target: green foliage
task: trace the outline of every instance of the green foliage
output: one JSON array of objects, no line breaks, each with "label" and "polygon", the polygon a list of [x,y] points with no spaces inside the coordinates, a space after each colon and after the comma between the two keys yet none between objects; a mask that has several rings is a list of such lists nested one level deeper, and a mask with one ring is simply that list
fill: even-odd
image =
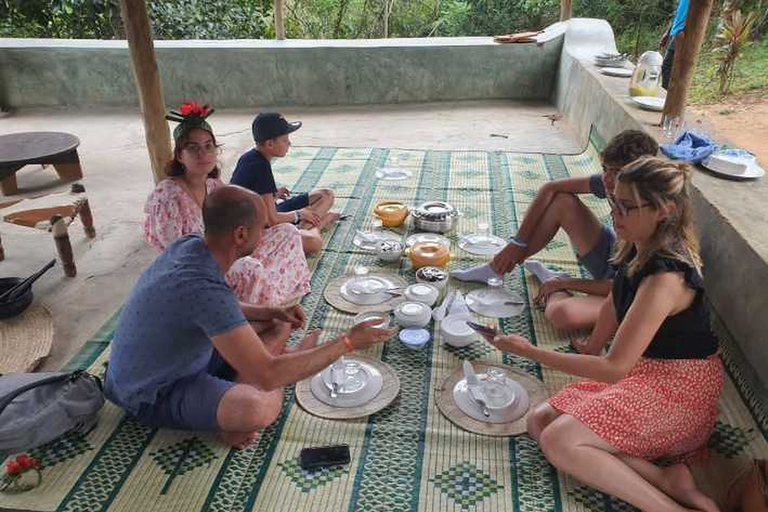
[{"label": "green foliage", "polygon": [[119,21],[119,0],[0,0],[0,37],[34,37],[112,39],[118,33]]},{"label": "green foliage", "polygon": [[719,93],[724,96],[730,87],[733,77],[733,70],[736,60],[739,56],[748,42],[753,25],[756,19],[756,13],[750,12],[744,17],[739,9],[726,13],[723,19],[721,28],[715,38],[715,50],[718,54],[719,65],[717,71],[719,82]]},{"label": "green foliage", "polygon": [[[768,37],[761,40],[749,42],[744,48],[742,54],[735,64],[733,70],[733,79],[729,95],[739,95],[755,93],[762,94],[768,94]],[[700,59],[689,96],[689,102],[693,104],[704,104],[715,103],[722,99],[717,87],[718,81],[717,74],[718,62],[716,53],[702,51]]]},{"label": "green foliage", "polygon": [[251,0],[167,0],[165,1],[150,1],[147,6],[155,35],[158,39],[240,39],[270,37],[274,37],[271,2],[262,2]]}]

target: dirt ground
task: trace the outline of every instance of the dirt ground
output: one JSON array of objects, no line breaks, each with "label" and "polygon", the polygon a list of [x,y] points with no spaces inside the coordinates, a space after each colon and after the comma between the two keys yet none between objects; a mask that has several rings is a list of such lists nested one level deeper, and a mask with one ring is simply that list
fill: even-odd
[{"label": "dirt ground", "polygon": [[768,167],[768,92],[763,92],[726,100],[717,104],[696,106],[691,109],[703,118],[706,124],[711,124],[719,133],[728,138],[730,143],[754,153],[763,167]]}]

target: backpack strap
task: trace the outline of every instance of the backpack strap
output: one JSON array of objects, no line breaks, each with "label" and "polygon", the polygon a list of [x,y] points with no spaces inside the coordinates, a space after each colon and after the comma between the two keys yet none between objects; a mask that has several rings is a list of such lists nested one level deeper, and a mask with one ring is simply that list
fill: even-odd
[{"label": "backpack strap", "polygon": [[30,383],[15,390],[0,399],[0,416],[14,399],[26,392],[41,386],[68,380],[73,381],[80,377],[85,372],[79,369],[78,371],[56,375]]}]

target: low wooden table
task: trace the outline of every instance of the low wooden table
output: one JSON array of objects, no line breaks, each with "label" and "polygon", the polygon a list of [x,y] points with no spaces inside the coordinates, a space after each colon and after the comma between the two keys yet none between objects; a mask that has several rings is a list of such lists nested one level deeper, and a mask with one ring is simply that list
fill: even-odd
[{"label": "low wooden table", "polygon": [[31,164],[52,164],[62,180],[75,180],[82,177],[82,171],[77,151],[80,141],[76,136],[61,132],[23,132],[0,136],[0,189],[4,195],[9,196],[17,193],[18,189],[15,173],[24,166]]}]

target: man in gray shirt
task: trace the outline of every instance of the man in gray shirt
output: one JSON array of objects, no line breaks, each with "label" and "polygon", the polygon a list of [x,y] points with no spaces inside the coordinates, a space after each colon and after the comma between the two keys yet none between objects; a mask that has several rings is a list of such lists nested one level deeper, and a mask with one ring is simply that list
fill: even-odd
[{"label": "man in gray shirt", "polygon": [[[270,352],[249,323],[249,311],[241,309],[236,297],[224,280],[225,273],[237,258],[251,254],[262,235],[266,222],[263,200],[257,195],[237,186],[225,186],[214,191],[206,198],[203,210],[205,234],[182,237],[169,246],[140,277],[122,312],[113,342],[105,389],[106,396],[144,424],[154,427],[219,432],[228,445],[241,448],[254,440],[259,430],[273,422],[281,411],[284,385],[299,381],[321,370],[346,353],[384,341],[395,331],[373,328],[377,320],[359,324],[343,335],[320,346],[314,346],[321,331],[311,332],[301,344],[313,348],[277,355]],[[303,325],[303,314],[297,314],[293,321],[295,328]]]}]

